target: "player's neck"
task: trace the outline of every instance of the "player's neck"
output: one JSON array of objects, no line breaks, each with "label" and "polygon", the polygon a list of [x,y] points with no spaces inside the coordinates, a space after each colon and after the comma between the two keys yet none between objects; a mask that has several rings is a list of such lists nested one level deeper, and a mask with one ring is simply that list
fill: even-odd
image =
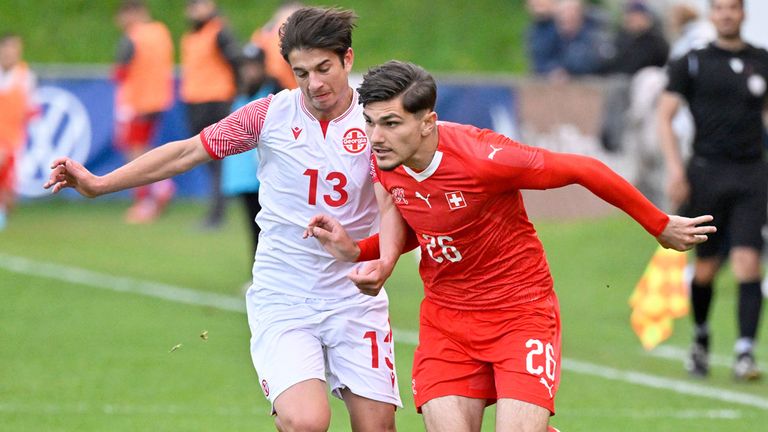
[{"label": "player's neck", "polygon": [[351,87],[346,87],[343,94],[335,105],[331,108],[329,110],[321,111],[315,109],[309,104],[307,104],[310,111],[315,118],[320,121],[328,121],[333,120],[340,116],[349,109],[350,105],[352,104],[353,94]]},{"label": "player's neck", "polygon": [[746,44],[740,36],[726,38],[724,37],[718,37],[715,41],[715,45],[720,48],[729,51],[738,51],[744,48]]},{"label": "player's neck", "polygon": [[438,137],[437,130],[435,127],[435,131],[431,134],[424,138],[423,138],[418,150],[414,154],[404,165],[416,172],[421,172],[427,169],[432,162],[436,153],[438,144]]}]

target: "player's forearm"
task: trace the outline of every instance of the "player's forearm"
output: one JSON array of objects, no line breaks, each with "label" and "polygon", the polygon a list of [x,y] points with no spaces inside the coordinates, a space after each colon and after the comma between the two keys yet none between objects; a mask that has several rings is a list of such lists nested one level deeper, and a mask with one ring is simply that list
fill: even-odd
[{"label": "player's forearm", "polygon": [[172,142],[156,148],[142,155],[134,160],[106,175],[97,178],[95,190],[98,195],[106,194],[148,184],[171,177],[189,170],[202,163],[211,160],[197,137],[185,140]]},{"label": "player's forearm", "polygon": [[392,271],[405,246],[407,231],[405,222],[397,209],[393,205],[386,209],[382,209],[381,217],[380,242],[380,259],[384,265],[384,268],[390,272]]},{"label": "player's forearm", "polygon": [[655,237],[661,233],[669,221],[668,215],[660,210],[644,196],[637,189],[599,160],[585,156],[556,153],[546,153],[545,159],[551,179],[552,185],[579,184],[586,188],[600,198],[622,210],[642,225],[644,229]]}]

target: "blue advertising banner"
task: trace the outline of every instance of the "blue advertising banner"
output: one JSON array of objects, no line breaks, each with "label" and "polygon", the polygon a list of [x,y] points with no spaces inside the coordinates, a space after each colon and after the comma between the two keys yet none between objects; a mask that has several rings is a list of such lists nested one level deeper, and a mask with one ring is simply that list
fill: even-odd
[{"label": "blue advertising banner", "polygon": [[[124,164],[125,160],[113,145],[114,123],[114,98],[115,88],[113,82],[105,78],[72,79],[41,79],[36,94],[36,100],[40,107],[40,115],[31,121],[29,128],[29,139],[20,157],[17,170],[19,194],[24,197],[38,197],[47,195],[48,191],[42,189],[42,184],[47,180],[51,162],[58,156],[68,156],[82,163],[95,174],[104,174]],[[438,116],[442,120],[474,124],[480,127],[492,129],[516,138],[517,123],[514,108],[517,100],[511,86],[491,85],[440,83],[437,105]],[[184,107],[178,100],[171,109],[163,115],[154,145],[189,137]],[[178,197],[202,197],[208,194],[208,174],[205,167],[199,167],[175,178]],[[68,189],[63,196],[72,197],[80,196]],[[113,197],[127,197],[129,192],[114,193]]]}]

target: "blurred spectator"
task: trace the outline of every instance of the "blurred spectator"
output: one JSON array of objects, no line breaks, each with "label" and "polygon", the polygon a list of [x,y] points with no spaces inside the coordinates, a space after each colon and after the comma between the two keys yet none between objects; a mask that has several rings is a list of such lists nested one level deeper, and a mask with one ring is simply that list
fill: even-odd
[{"label": "blurred spectator", "polygon": [[[251,239],[252,252],[249,261],[254,258],[259,236],[260,229],[255,219],[261,208],[258,195],[259,181],[257,177],[259,161],[257,149],[224,158],[222,162],[222,191],[225,195],[238,197],[242,202],[245,208]],[[278,92],[280,88],[276,80],[266,74],[265,61],[265,53],[260,47],[249,43],[244,47],[239,64],[239,92],[232,106],[233,112],[255,100]]]},{"label": "blurred spectator", "polygon": [[527,50],[531,69],[535,75],[546,75],[559,68],[560,39],[555,22],[555,0],[527,0],[526,4],[532,21],[526,31]]},{"label": "blurred spectator", "polygon": [[[211,0],[188,0],[185,12],[191,29],[182,36],[181,49],[182,76],[181,81],[181,98],[187,105],[187,112],[191,135],[196,135],[205,127],[222,119],[228,115],[231,103],[236,93],[236,79],[237,61],[240,54],[240,50],[234,36],[219,15],[215,3]],[[220,190],[221,178],[221,161],[211,161],[207,165],[210,175],[211,202],[208,213],[203,223],[203,228],[216,228],[222,223],[225,202]]]},{"label": "blurred spectator", "polygon": [[672,6],[669,15],[669,29],[672,36],[672,44],[669,57],[673,60],[680,58],[691,50],[704,48],[707,44],[715,39],[716,33],[714,28],[710,21],[701,19],[698,9],[694,5],[687,3],[680,3]]},{"label": "blurred spectator", "polygon": [[622,20],[622,24],[615,38],[613,56],[607,67],[607,72],[633,75],[644,67],[653,66],[661,67],[666,63],[669,52],[669,45],[657,23],[654,15],[645,2],[638,0],[631,0],[625,5]]},{"label": "blurred spectator", "polygon": [[[143,1],[139,0],[125,0],[117,11],[116,23],[124,33],[118,45],[114,75],[117,86],[115,111],[116,115],[116,146],[129,162],[148,150],[163,111],[169,109],[173,102],[173,44],[170,33],[164,24],[153,20]],[[127,211],[125,218],[128,223],[148,223],[157,218],[173,195],[175,187],[170,179],[134,189],[135,202]]]},{"label": "blurred spectator", "polygon": [[23,43],[20,35],[10,34],[0,35],[0,230],[4,229],[7,223],[7,217],[15,201],[16,192],[15,177],[15,158],[17,153],[23,146],[26,140],[26,129],[28,121],[35,111],[32,101],[32,93],[36,84],[36,77],[23,60]]},{"label": "blurred spectator", "polygon": [[560,39],[559,58],[559,64],[549,75],[552,79],[559,80],[566,79],[570,76],[578,76],[597,73],[602,69],[607,54],[606,49],[606,40],[602,21],[593,14],[587,14],[582,0],[559,0],[555,10],[555,22]]},{"label": "blurred spectator", "polygon": [[[643,0],[630,0],[624,6],[621,26],[615,38],[610,60],[605,67],[605,73],[626,75],[631,79],[641,70],[651,67],[660,68],[666,63],[669,51],[669,45],[656,21],[655,16]],[[641,130],[653,130],[653,127],[645,127],[643,119],[652,119],[655,115],[654,111],[647,111],[645,105],[634,106],[633,95],[641,94],[647,83],[647,91],[657,90],[657,95],[661,88],[655,88],[651,81],[642,80],[632,83],[625,79],[616,79],[607,84],[606,89],[601,141],[604,148],[610,151],[616,151],[623,148],[628,134],[650,136],[654,136]],[[658,188],[641,187],[636,185],[658,205],[661,194]],[[636,161],[644,155],[636,152],[642,148],[648,147],[640,140],[633,140],[631,151],[637,155]],[[654,152],[645,152],[650,158],[644,166],[656,168],[660,164]],[[633,112],[635,116],[642,113],[642,117],[638,117],[628,123],[627,113]],[[635,126],[635,131],[629,131],[628,126]],[[635,93],[630,93],[631,85],[635,87]],[[649,173],[644,168],[641,172]]]},{"label": "blurred spectator", "polygon": [[295,1],[287,1],[276,10],[270,20],[262,27],[256,30],[251,37],[251,42],[258,46],[264,51],[265,57],[266,72],[269,76],[274,77],[282,88],[289,89],[295,89],[297,85],[292,69],[282,56],[280,52],[280,45],[279,30],[291,14],[303,6],[301,2]]}]

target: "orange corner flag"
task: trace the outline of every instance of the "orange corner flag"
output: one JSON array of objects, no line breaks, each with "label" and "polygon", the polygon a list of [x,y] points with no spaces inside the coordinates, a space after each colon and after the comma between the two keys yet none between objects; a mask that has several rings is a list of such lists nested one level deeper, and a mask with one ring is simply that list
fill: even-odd
[{"label": "orange corner flag", "polygon": [[637,284],[629,300],[629,305],[633,309],[630,320],[632,327],[646,350],[651,350],[670,336],[673,328],[673,319],[685,316],[688,312],[689,306],[687,285],[684,275],[686,264],[686,253],[659,247],[652,257],[643,275]]}]

